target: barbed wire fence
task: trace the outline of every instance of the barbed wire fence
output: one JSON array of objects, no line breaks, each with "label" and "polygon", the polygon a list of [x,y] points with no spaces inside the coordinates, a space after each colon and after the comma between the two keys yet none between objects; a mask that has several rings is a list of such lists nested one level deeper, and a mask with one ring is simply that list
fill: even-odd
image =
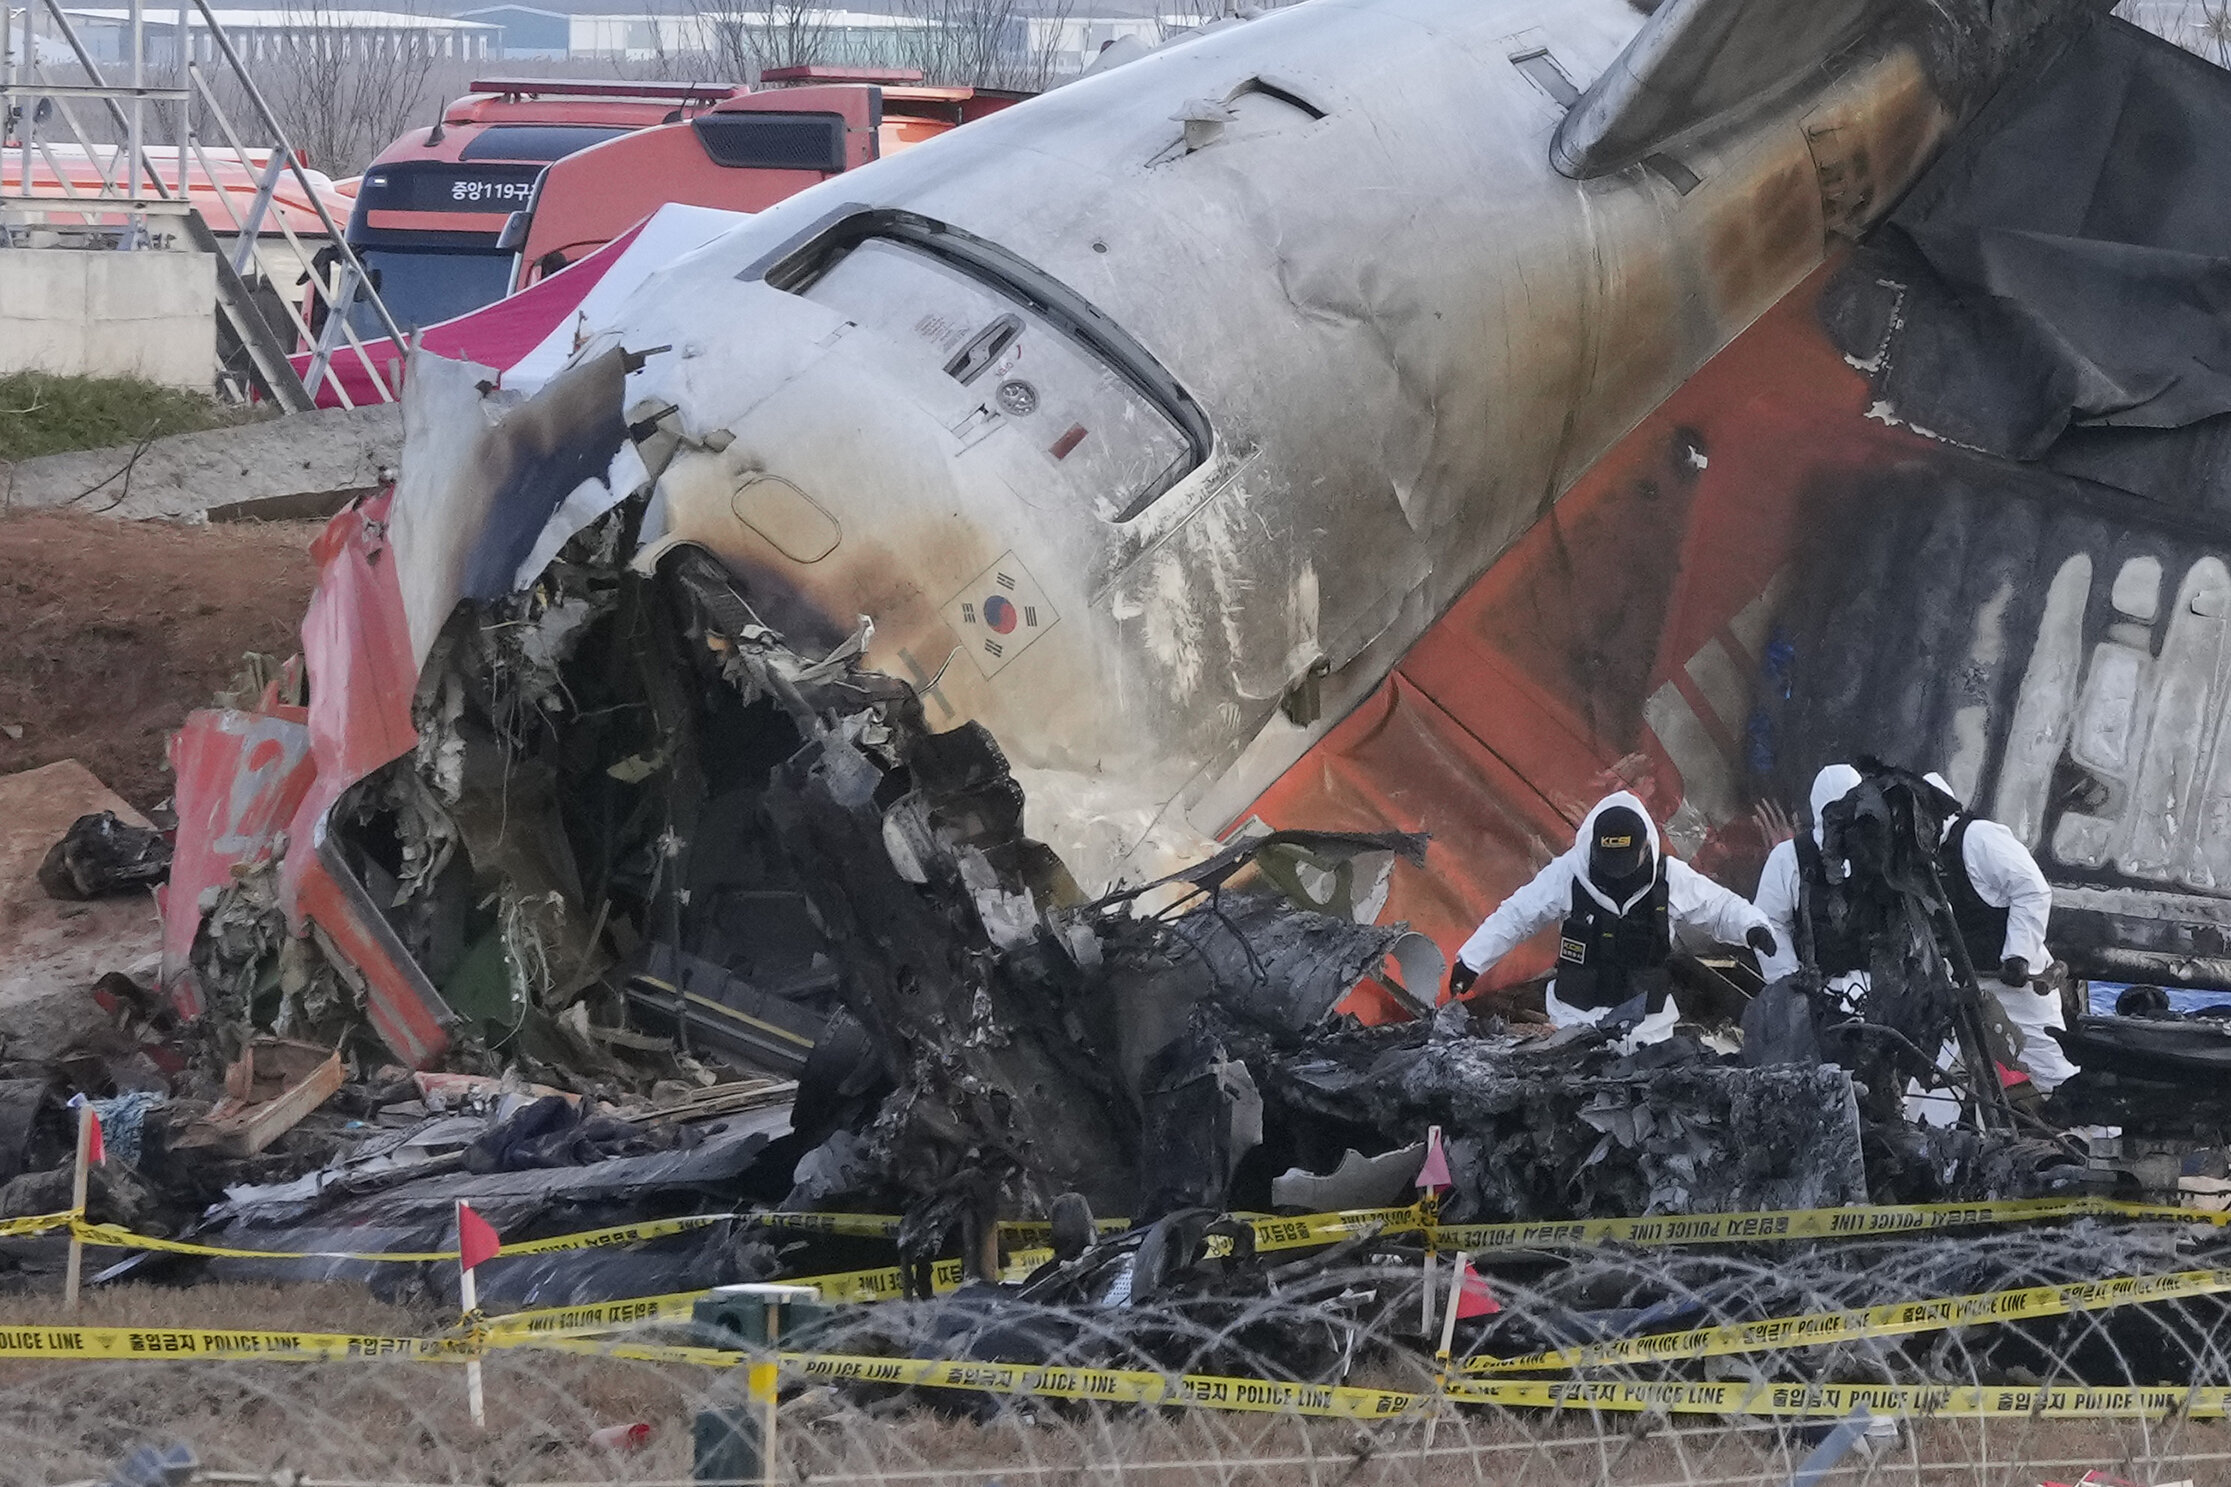
[{"label": "barbed wire fence", "polygon": [[[1176,1239],[1106,1242],[1015,1287],[964,1286],[939,1298],[831,1306],[822,1321],[781,1341],[773,1483],[1102,1483],[1127,1487],[1442,1487],[1446,1484],[2019,1484],[2080,1481],[2088,1471],[2144,1487],[2230,1478],[2231,1246],[2213,1222],[2081,1220],[1919,1236],[1693,1248],[1615,1243],[1500,1249],[1477,1257],[1471,1317],[1425,1316],[1425,1253],[1414,1236],[1374,1235],[1314,1253],[1216,1254],[1197,1223]],[[362,1285],[125,1285],[94,1291],[70,1319],[53,1298],[13,1297],[0,1310],[0,1482],[135,1481],[118,1466],[144,1447],[184,1447],[193,1473],[156,1480],[289,1484],[690,1482],[700,1422],[749,1415],[750,1364],[777,1359],[674,1315],[645,1324],[507,1335],[499,1317],[482,1334],[488,1425],[470,1420],[456,1322],[404,1283],[378,1301]],[[292,1362],[285,1347],[331,1333],[351,1339],[346,1357]],[[95,1360],[66,1354],[96,1334],[129,1354]],[[448,1353],[427,1362],[392,1344],[445,1337]],[[1437,1257],[1436,1305],[1456,1297],[1446,1254]]]}]

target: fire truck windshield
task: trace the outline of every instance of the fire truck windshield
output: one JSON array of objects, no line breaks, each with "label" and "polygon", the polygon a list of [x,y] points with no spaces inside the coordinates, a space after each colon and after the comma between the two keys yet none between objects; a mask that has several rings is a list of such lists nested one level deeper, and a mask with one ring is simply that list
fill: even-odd
[{"label": "fire truck windshield", "polygon": [[[357,250],[397,325],[407,331],[441,322],[499,300],[509,292],[515,257],[511,251],[362,247]],[[361,338],[384,334],[371,307],[361,301],[350,310],[352,326]]]}]

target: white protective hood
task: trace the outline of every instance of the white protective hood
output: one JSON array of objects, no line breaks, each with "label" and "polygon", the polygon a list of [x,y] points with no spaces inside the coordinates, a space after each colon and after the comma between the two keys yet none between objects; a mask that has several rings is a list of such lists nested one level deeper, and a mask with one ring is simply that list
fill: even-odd
[{"label": "white protective hood", "polygon": [[[1573,868],[1574,879],[1598,902],[1615,913],[1623,914],[1649,892],[1663,870],[1663,844],[1656,822],[1643,802],[1631,792],[1618,791],[1599,801],[1583,819],[1576,833]],[[1589,878],[1590,850],[1598,816],[1619,805],[1632,810],[1643,822],[1653,872],[1648,884],[1622,903],[1612,899]]]},{"label": "white protective hood", "polygon": [[1816,845],[1823,845],[1823,816],[1825,809],[1861,783],[1862,777],[1856,768],[1846,762],[1826,765],[1816,774],[1810,796],[1811,828]]}]

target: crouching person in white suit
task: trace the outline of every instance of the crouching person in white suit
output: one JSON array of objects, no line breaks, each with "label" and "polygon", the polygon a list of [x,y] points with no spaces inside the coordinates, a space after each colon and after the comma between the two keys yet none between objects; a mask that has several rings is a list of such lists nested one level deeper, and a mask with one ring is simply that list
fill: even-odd
[{"label": "crouching person in white suit", "polygon": [[1779,947],[1764,917],[1751,903],[1666,855],[1655,825],[1638,797],[1622,790],[1600,801],[1582,822],[1572,849],[1553,861],[1489,915],[1460,949],[1450,976],[1451,995],[1462,995],[1489,968],[1541,930],[1562,919],[1556,975],[1545,1000],[1548,1014],[1555,1027],[1597,1023],[1616,1013],[1641,1017],[1626,1046],[1654,1043],[1670,1036],[1681,1015],[1671,991],[1670,963],[1677,930],[1693,930],[1725,944],[1771,955]]}]

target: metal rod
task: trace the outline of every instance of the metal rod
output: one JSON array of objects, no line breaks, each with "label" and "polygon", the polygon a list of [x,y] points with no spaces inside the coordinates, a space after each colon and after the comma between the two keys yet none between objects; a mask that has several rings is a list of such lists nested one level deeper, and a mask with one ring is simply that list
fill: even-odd
[{"label": "metal rod", "polygon": [[68,84],[36,82],[28,85],[19,84],[0,88],[0,95],[126,99],[164,101],[183,99],[188,96],[186,88],[159,86]]},{"label": "metal rod", "polygon": [[[1970,1083],[1978,1099],[1978,1123],[2010,1130],[2015,1124],[2011,1105],[1991,1054],[1982,1015],[1981,997],[1985,994],[1949,902],[1938,865],[1933,855],[1925,859],[1933,896],[1928,912],[1948,946],[1950,960],[1967,995],[1958,1002],[1954,1022],[1956,1034],[1970,1065]],[[2018,1058],[2018,1049],[2009,1054]]]},{"label": "metal rod", "polygon": [[1450,1358],[1456,1325],[1459,1318],[1469,1256],[1468,1252],[1458,1251],[1452,1261],[1452,1274],[1441,1327],[1437,1356],[1444,1375]]},{"label": "metal rod", "polygon": [[248,244],[249,257],[259,275],[274,287],[276,299],[286,314],[298,346],[308,347],[317,339],[304,313],[301,295],[287,292],[289,288],[308,282],[313,300],[322,297],[324,289],[316,280],[315,257],[293,233],[282,212],[277,219],[291,252],[293,268],[275,277],[265,254],[260,236],[241,239]]},{"label": "metal rod", "polygon": [[[24,7],[24,38],[20,52],[14,53],[8,65],[11,81],[20,84],[28,69],[29,60],[36,51],[37,37],[31,6]],[[29,141],[33,126],[32,116],[27,112],[20,129],[19,138],[20,191],[28,196],[32,185]],[[5,148],[0,146],[0,191],[5,188]],[[0,9],[5,9],[5,0],[0,0]]]},{"label": "metal rod", "polygon": [[[268,104],[235,51],[229,38],[218,24],[207,0],[193,0],[210,30],[213,40],[237,75],[244,91],[272,136],[283,144],[285,136]],[[364,279],[363,267],[342,231],[333,221],[318,193],[312,187],[299,161],[294,161],[289,151],[290,164],[310,203],[348,267]],[[403,333],[375,291],[369,297],[386,335],[398,346],[402,344]]]},{"label": "metal rod", "polygon": [[[127,168],[131,194],[136,197],[145,161],[143,127],[144,123],[145,51],[144,0],[130,0],[131,74],[131,90],[130,125],[127,140]],[[142,245],[138,240],[145,232],[144,218],[135,220],[130,246],[136,248]]]},{"label": "metal rod", "polygon": [[[476,1353],[468,1362],[466,1371],[470,1417],[476,1429],[485,1430],[487,1425],[485,1412],[482,1364]],[[477,1307],[476,1279],[470,1265],[463,1265],[461,1254],[460,1288],[463,1319],[468,1326],[472,1324]],[[460,1212],[464,1206],[460,1199]]]},{"label": "metal rod", "polygon": [[[0,0],[0,79],[12,84],[17,81],[18,66],[14,37],[14,13],[5,0]],[[7,196],[6,173],[5,129],[6,110],[0,108],[0,198]],[[29,52],[35,44],[30,29],[30,10],[26,5],[24,51]],[[27,174],[22,184],[25,192],[30,188]]]},{"label": "metal rod", "polygon": [[[70,47],[78,66],[96,86],[107,87],[106,81],[61,6],[61,0],[46,0],[49,15]],[[128,120],[118,100],[112,95],[103,98],[112,121],[120,131],[128,128]],[[157,181],[157,194],[162,195],[161,182]]]},{"label": "metal rod", "polygon": [[[327,299],[328,287],[319,276],[315,254],[308,251],[293,228],[286,212],[282,210],[273,216],[295,259],[294,275],[309,282],[313,299]],[[194,76],[203,102],[235,156],[245,162],[249,157],[231,120],[198,68]],[[319,339],[303,313],[299,298],[282,292],[279,296],[301,346],[312,346]],[[265,260],[260,231],[249,242],[254,262],[265,279],[277,286],[281,281],[273,276]],[[343,408],[355,406],[337,377],[334,386]],[[284,169],[283,148],[273,151],[273,159]],[[305,385],[313,399],[317,388],[306,380]],[[384,384],[375,383],[384,397],[389,393]]]},{"label": "metal rod", "polygon": [[[776,1457],[779,1416],[779,1358],[781,1303],[771,1299],[765,1310],[767,1359],[750,1364],[747,1385],[753,1403],[760,1407],[762,1420],[760,1462],[762,1483],[772,1487],[777,1479]],[[996,1237],[996,1224],[991,1227]]]},{"label": "metal rod", "polygon": [[104,215],[114,215],[119,212],[134,214],[181,216],[192,210],[189,205],[164,197],[135,198],[124,196],[89,197],[76,194],[75,188],[67,188],[60,194],[17,195],[6,198],[11,205],[73,211],[93,222]]},{"label": "metal rod", "polygon": [[313,396],[325,377],[333,355],[346,329],[346,317],[357,287],[359,271],[353,260],[338,266],[338,284],[328,298],[327,318],[316,340],[308,370],[302,380]]},{"label": "metal rod", "polygon": [[73,1176],[72,1214],[73,1220],[65,1274],[65,1310],[73,1313],[78,1309],[83,1257],[83,1246],[78,1227],[84,1218],[88,1200],[91,1145],[97,1119],[89,1101],[79,1104]]},{"label": "metal rod", "polygon": [[187,85],[186,71],[191,61],[191,45],[188,21],[187,0],[177,0],[173,64],[179,84],[176,139],[178,173],[176,184],[177,195],[183,200],[189,196],[187,142],[191,132],[191,92]]},{"label": "metal rod", "polygon": [[235,223],[241,240],[234,248],[233,262],[236,272],[242,272],[254,255],[255,241],[260,234],[264,217],[269,208],[278,182],[285,169],[282,152],[275,153],[264,171],[244,222]]}]

